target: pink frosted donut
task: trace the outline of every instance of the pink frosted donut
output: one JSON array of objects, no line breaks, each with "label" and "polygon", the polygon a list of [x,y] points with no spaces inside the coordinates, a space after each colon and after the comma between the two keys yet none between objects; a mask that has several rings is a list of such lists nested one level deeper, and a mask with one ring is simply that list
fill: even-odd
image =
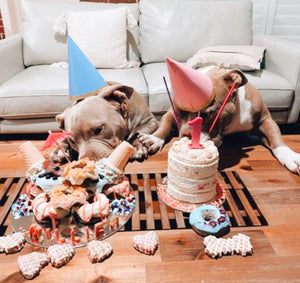
[{"label": "pink frosted donut", "polygon": [[42,221],[46,219],[46,218],[50,218],[52,217],[57,218],[58,216],[56,211],[52,206],[49,201],[49,197],[44,193],[40,193],[33,201],[32,204],[33,212],[35,217],[38,221]]},{"label": "pink frosted donut", "polygon": [[93,203],[89,203],[87,202],[78,208],[74,209],[76,213],[81,220],[82,222],[86,223],[90,222],[92,218],[101,218],[106,217],[109,213],[110,208],[109,204],[109,200],[104,194],[100,193],[99,193],[95,195],[94,201]]}]

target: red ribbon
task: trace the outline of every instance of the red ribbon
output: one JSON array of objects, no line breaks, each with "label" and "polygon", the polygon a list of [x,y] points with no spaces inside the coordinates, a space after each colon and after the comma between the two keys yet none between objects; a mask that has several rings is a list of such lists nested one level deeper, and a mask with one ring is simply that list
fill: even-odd
[{"label": "red ribbon", "polygon": [[225,99],[218,112],[216,117],[211,126],[209,130],[209,132],[210,134],[213,129],[219,117],[227,102],[230,97],[233,93],[236,87],[236,86],[237,85],[233,84]]}]

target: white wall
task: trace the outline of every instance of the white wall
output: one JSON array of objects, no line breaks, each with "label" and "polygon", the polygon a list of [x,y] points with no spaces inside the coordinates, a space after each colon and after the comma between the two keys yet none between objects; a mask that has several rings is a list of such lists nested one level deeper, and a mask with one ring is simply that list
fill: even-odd
[{"label": "white wall", "polygon": [[253,28],[254,32],[257,32],[272,35],[300,43],[300,0],[252,0],[253,4]]}]

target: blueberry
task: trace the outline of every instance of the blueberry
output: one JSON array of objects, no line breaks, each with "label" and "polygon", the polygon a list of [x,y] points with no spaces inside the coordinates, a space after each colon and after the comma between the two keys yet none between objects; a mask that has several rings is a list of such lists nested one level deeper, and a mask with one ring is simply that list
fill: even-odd
[{"label": "blueberry", "polygon": [[52,170],[57,171],[61,170],[59,169],[61,168],[57,166]]},{"label": "blueberry", "polygon": [[53,180],[57,180],[58,179],[57,176],[53,176]]}]

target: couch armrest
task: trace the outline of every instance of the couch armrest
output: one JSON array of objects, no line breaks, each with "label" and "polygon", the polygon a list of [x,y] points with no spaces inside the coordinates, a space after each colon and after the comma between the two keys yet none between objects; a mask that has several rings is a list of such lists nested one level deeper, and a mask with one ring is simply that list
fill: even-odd
[{"label": "couch armrest", "polygon": [[297,122],[298,117],[300,108],[300,45],[289,41],[277,38],[273,36],[260,34],[254,34],[252,44],[258,46],[263,46],[267,49],[265,57],[265,69],[281,75],[288,80],[294,85],[295,89],[295,95],[293,103],[289,113],[288,123],[293,123]]},{"label": "couch armrest", "polygon": [[0,40],[0,63],[1,61],[0,68],[0,84],[1,84],[16,74],[20,72],[25,69],[23,62],[22,42],[22,38],[21,34],[17,34],[6,39]]}]

